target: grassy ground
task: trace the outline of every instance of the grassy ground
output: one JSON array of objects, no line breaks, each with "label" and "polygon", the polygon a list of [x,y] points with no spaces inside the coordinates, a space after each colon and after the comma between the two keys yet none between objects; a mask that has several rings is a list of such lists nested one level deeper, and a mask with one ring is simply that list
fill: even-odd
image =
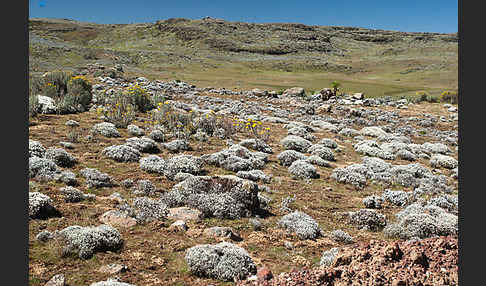
[{"label": "grassy ground", "polygon": [[[363,92],[372,97],[387,95],[398,97],[414,95],[416,91],[424,90],[435,96],[447,89],[457,90],[458,42],[445,42],[440,38],[447,35],[436,35],[425,41],[417,41],[414,34],[403,35],[396,32],[390,32],[398,40],[382,43],[357,40],[355,35],[348,31],[326,27],[311,28],[307,30],[300,27],[289,28],[287,24],[249,25],[231,22],[216,24],[197,20],[158,25],[154,24],[102,25],[61,20],[31,19],[30,28],[31,37],[29,59],[31,72],[42,72],[55,69],[80,69],[88,63],[99,62],[109,67],[118,63],[123,64],[127,73],[152,79],[172,80],[177,79],[187,81],[199,86],[212,86],[241,89],[260,88],[279,90],[299,85],[309,91],[317,91],[329,86],[333,80],[341,81],[344,92]],[[263,54],[251,52],[248,46],[264,49],[283,46],[296,51],[283,54]],[[338,52],[321,52],[312,50],[326,45]],[[226,50],[226,45],[247,49],[239,52]],[[225,45],[214,49],[215,43],[223,39]],[[326,37],[330,38],[329,43],[321,39]],[[86,57],[93,52],[96,58]],[[373,33],[364,29],[361,33]]]}]

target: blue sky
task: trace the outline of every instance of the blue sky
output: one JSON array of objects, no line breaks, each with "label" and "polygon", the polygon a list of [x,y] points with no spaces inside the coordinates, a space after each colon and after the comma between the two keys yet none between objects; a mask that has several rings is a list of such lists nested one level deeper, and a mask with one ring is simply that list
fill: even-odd
[{"label": "blue sky", "polygon": [[410,32],[427,32],[454,33],[458,31],[458,2],[447,0],[427,0],[423,1],[413,0],[352,0],[330,1],[323,0],[307,1],[242,0],[238,1],[226,0],[141,0],[137,1],[89,0],[78,1],[68,0],[29,0],[29,17],[64,18],[97,23],[132,23],[153,22],[157,20],[180,17],[194,19],[199,19],[206,16],[224,19],[230,21],[239,21],[259,23],[282,22],[302,23],[309,25],[354,26],[375,29],[394,30]]}]

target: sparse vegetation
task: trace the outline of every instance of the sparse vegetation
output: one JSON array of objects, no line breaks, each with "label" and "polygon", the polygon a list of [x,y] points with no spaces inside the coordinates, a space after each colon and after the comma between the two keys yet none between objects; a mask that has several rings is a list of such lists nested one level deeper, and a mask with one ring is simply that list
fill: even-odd
[{"label": "sparse vegetation", "polygon": [[135,111],[135,107],[132,103],[131,99],[122,93],[118,91],[113,97],[109,99],[104,107],[98,107],[97,113],[104,116],[108,122],[113,123],[116,127],[121,128],[125,128],[132,123],[136,115]]}]

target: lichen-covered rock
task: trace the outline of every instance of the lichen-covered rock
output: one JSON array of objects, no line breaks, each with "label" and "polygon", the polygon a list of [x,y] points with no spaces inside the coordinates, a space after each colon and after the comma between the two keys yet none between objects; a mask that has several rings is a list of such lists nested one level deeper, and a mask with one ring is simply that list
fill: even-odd
[{"label": "lichen-covered rock", "polygon": [[60,215],[58,210],[52,206],[52,199],[48,196],[38,192],[29,192],[29,217],[32,219],[46,219],[50,217],[55,217]]},{"label": "lichen-covered rock", "polygon": [[360,134],[359,131],[356,130],[351,128],[344,128],[340,130],[338,134],[343,136],[350,137],[355,137],[359,135]]},{"label": "lichen-covered rock", "polygon": [[382,129],[382,128],[375,126],[369,126],[363,128],[359,131],[361,135],[373,137],[387,136],[389,134]]},{"label": "lichen-covered rock", "polygon": [[141,157],[140,151],[136,149],[127,145],[114,145],[103,149],[102,152],[103,155],[108,157],[109,158],[119,162],[136,162],[140,160],[140,155]]},{"label": "lichen-covered rock", "polygon": [[117,280],[113,279],[109,279],[105,281],[102,281],[90,284],[90,286],[137,286],[134,284],[132,284],[121,282]]},{"label": "lichen-covered rock", "polygon": [[417,159],[416,155],[413,153],[407,150],[402,150],[404,149],[400,150],[396,153],[396,156],[400,159],[411,161],[416,161]]},{"label": "lichen-covered rock", "polygon": [[215,245],[197,245],[188,249],[185,256],[186,262],[192,274],[202,277],[212,278],[225,281],[233,281],[236,279],[244,279],[250,275],[255,274],[257,269],[255,264],[247,252],[242,248],[227,242],[222,242]]},{"label": "lichen-covered rock", "polygon": [[312,164],[322,167],[331,167],[331,163],[329,161],[325,160],[320,157],[316,155],[310,155],[312,156],[307,157],[306,161]]},{"label": "lichen-covered rock", "polygon": [[304,213],[299,211],[295,211],[282,217],[278,223],[281,227],[283,227],[289,231],[296,233],[299,238],[303,240],[308,239],[315,239],[322,235],[322,231],[317,222],[313,218],[308,215]]},{"label": "lichen-covered rock", "polygon": [[65,244],[63,250],[63,255],[76,254],[82,259],[90,259],[96,252],[113,251],[117,251],[121,249],[123,245],[123,240],[117,229],[107,225],[100,225],[96,227],[83,227],[75,225],[76,226],[70,226],[60,231],[59,232],[59,236],[64,239]]},{"label": "lichen-covered rock", "polygon": [[120,133],[118,131],[113,123],[106,122],[102,122],[97,124],[92,127],[92,132],[97,134],[101,134],[102,136],[109,137],[121,137]]},{"label": "lichen-covered rock", "polygon": [[295,178],[304,179],[308,179],[319,178],[319,175],[316,168],[305,160],[298,160],[296,161],[295,161],[290,165],[288,169],[289,173],[293,175]]},{"label": "lichen-covered rock", "polygon": [[308,149],[313,145],[310,141],[298,136],[292,135],[288,135],[280,141],[281,145],[287,150],[294,150],[299,152],[306,153]]},{"label": "lichen-covered rock", "polygon": [[421,145],[424,151],[429,154],[446,154],[450,152],[450,150],[445,144],[438,142],[439,143],[435,143],[426,142]]}]

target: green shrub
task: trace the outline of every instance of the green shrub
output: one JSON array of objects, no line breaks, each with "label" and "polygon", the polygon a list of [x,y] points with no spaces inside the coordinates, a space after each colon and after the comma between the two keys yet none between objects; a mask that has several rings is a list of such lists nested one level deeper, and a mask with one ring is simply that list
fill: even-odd
[{"label": "green shrub", "polygon": [[41,78],[32,78],[29,84],[30,92],[36,94],[38,93],[53,98],[60,114],[81,112],[87,109],[92,99],[92,86],[86,78],[82,76],[74,76],[70,73],[58,71],[48,73]]},{"label": "green shrub", "polygon": [[29,97],[29,106],[28,110],[29,114],[29,118],[35,117],[38,113],[39,107],[38,96],[35,94],[30,94]]},{"label": "green shrub", "polygon": [[134,120],[136,116],[135,111],[136,107],[132,103],[130,98],[119,92],[115,94],[113,98],[110,98],[104,106],[97,109],[97,112],[104,115],[107,121],[112,123],[118,128],[126,128]]},{"label": "green shrub", "polygon": [[458,102],[458,93],[454,91],[444,91],[441,95],[440,101],[443,102],[445,102],[453,104],[457,104]]},{"label": "green shrub", "polygon": [[340,87],[341,87],[341,83],[337,82],[338,81],[334,81],[331,83],[331,87],[333,90],[333,95],[335,96],[339,95],[336,93],[338,92]]},{"label": "green shrub", "polygon": [[149,95],[146,91],[146,90],[142,88],[137,84],[136,85],[128,88],[128,96],[130,97],[132,104],[136,107],[139,112],[143,112],[144,113],[154,108],[154,106],[152,101]]},{"label": "green shrub", "polygon": [[88,108],[89,105],[92,100],[92,87],[90,83],[83,77],[79,76],[75,77],[74,77],[69,81],[67,86],[69,95],[72,96],[76,97],[77,102],[81,104],[84,108]]}]

